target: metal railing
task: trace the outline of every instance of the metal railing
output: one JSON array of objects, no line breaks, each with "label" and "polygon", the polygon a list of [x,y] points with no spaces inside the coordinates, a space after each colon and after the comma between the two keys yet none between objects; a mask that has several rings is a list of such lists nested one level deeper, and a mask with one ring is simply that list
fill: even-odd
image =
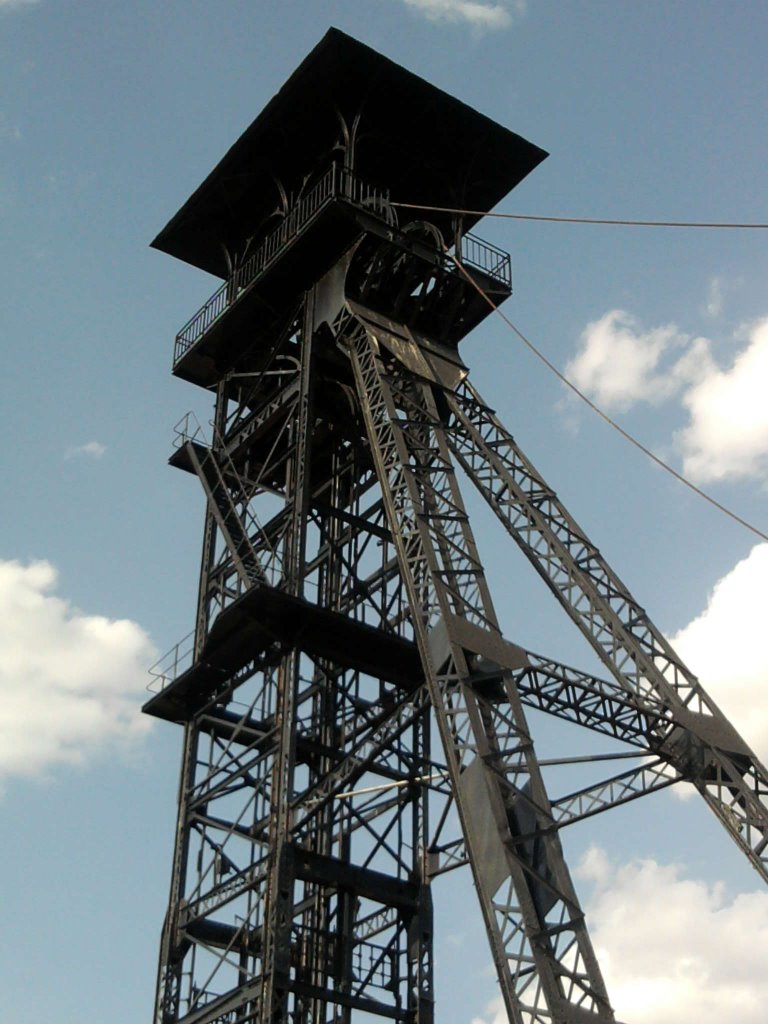
[{"label": "metal railing", "polygon": [[[181,329],[175,339],[173,363],[174,367],[238,299],[268,268],[333,199],[342,199],[371,211],[389,221],[394,217],[388,194],[360,180],[357,176],[334,163],[311,189],[288,212],[282,221],[263,241],[251,257],[233,273]],[[510,254],[468,232],[461,239],[461,260],[467,267],[476,269],[511,290],[511,259]],[[455,272],[453,265],[446,261],[446,269]]]},{"label": "metal railing", "polygon": [[391,210],[387,194],[363,182],[353,174],[334,163],[317,183],[288,212],[278,227],[267,236],[255,252],[208,300],[177,334],[174,349],[174,366],[205,334],[219,318],[238,298],[280,255],[299,235],[324,207],[335,198],[342,198],[388,218]]},{"label": "metal railing", "polygon": [[462,235],[460,258],[462,263],[471,268],[475,268],[510,289],[512,284],[511,265],[511,258],[510,254],[470,233]]},{"label": "metal railing", "polygon": [[177,643],[153,665],[149,669],[150,681],[146,688],[151,693],[156,694],[161,692],[184,672],[191,667],[194,661],[194,629]]}]

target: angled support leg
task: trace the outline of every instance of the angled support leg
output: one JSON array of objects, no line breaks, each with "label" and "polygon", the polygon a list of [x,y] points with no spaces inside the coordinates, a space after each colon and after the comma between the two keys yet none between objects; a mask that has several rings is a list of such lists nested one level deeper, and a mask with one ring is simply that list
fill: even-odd
[{"label": "angled support leg", "polygon": [[671,763],[697,789],[760,874],[768,881],[768,772],[684,664],[528,460],[507,430],[466,379],[454,392],[445,392],[450,413],[446,436],[451,449],[485,499],[619,683],[655,719],[651,749]]},{"label": "angled support leg", "polygon": [[[413,624],[507,1012],[514,1024],[593,1024],[615,1020],[553,824],[552,813],[512,675],[504,668],[519,667],[526,655],[502,640],[430,389],[394,363],[386,367],[375,336],[358,323],[345,331],[359,398],[410,605]],[[489,660],[501,666],[505,700],[488,699],[472,680]],[[541,836],[531,844],[522,837],[534,828]]]}]

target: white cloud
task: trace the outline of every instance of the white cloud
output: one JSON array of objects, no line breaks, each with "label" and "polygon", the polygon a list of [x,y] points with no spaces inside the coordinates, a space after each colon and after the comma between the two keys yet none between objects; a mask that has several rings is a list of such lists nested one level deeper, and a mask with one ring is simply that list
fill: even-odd
[{"label": "white cloud", "polygon": [[0,10],[17,8],[31,6],[39,2],[39,0],[0,0]]},{"label": "white cloud", "polygon": [[721,369],[714,366],[685,392],[682,401],[689,414],[689,424],[675,436],[682,451],[684,472],[701,483],[727,478],[766,477],[768,473],[768,401],[766,397],[766,385],[768,381],[768,318],[752,326],[746,345],[728,369]]},{"label": "white cloud", "polygon": [[[612,861],[601,848],[592,846],[583,857],[573,873],[583,887],[591,890],[584,903],[590,935],[617,1019],[632,1024],[721,1024],[737,1020],[741,1024],[764,1024],[768,995],[768,975],[763,964],[768,940],[768,893],[761,890],[729,897],[723,884],[685,877],[682,867],[642,858],[620,866]],[[508,1024],[501,998],[495,998],[470,1024]]]},{"label": "white cloud", "polygon": [[82,456],[100,460],[107,450],[105,445],[97,441],[93,440],[82,445],[68,448],[65,454],[65,460]]},{"label": "white cloud", "polygon": [[703,686],[763,760],[768,760],[768,648],[765,643],[765,591],[768,578],[768,543],[755,545],[748,556],[715,584],[704,611],[669,640],[683,660],[698,676]]},{"label": "white cloud", "polygon": [[[604,408],[625,411],[640,400],[656,404],[672,396],[681,386],[680,374],[659,368],[662,358],[691,345],[691,339],[682,333],[672,324],[644,331],[633,316],[616,308],[588,325],[581,335],[579,349],[575,358],[566,365],[565,374],[578,388],[591,396]],[[707,358],[703,345],[699,344],[699,357]]]},{"label": "white cloud", "polygon": [[764,967],[764,952],[768,942],[768,894],[761,890],[727,899],[723,885],[685,878],[680,868],[648,859],[617,866],[598,848],[590,849],[580,863],[575,875],[594,884],[592,896],[586,902],[588,926],[618,1019],[640,1024],[677,1024],[681,1021],[694,1021],[698,1024],[720,1024],[724,1021],[737,1021],[741,1024],[763,1024],[768,1003],[768,975]]},{"label": "white cloud", "polygon": [[565,376],[606,411],[626,411],[641,402],[657,405],[677,397],[689,420],[674,436],[675,445],[683,459],[683,473],[700,484],[730,478],[768,478],[768,402],[765,398],[765,383],[768,378],[768,318],[754,324],[746,337],[746,342],[729,367],[723,368],[713,360],[713,345],[707,338],[686,336],[673,323],[645,331],[634,317],[622,310],[613,310],[588,325],[581,336],[577,355],[566,365]]},{"label": "white cloud", "polygon": [[431,20],[470,24],[477,29],[483,30],[507,28],[512,24],[514,15],[522,15],[525,10],[525,0],[503,0],[503,2],[485,2],[485,0],[402,0],[409,8]]},{"label": "white cloud", "polygon": [[147,681],[147,667],[157,655],[148,636],[135,622],[85,614],[52,593],[57,583],[57,572],[49,562],[39,561],[25,565],[15,561],[0,561],[0,779],[14,775],[35,776],[60,763],[81,763],[107,747],[136,739],[148,730],[150,723],[138,711]]}]

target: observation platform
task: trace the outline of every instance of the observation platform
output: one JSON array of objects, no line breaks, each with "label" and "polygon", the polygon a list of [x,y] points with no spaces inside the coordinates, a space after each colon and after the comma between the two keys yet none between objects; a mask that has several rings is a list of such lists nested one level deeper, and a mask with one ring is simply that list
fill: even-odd
[{"label": "observation platform", "polygon": [[178,723],[186,722],[220,694],[228,693],[233,681],[248,664],[260,658],[269,663],[271,651],[293,645],[313,656],[324,657],[406,688],[415,688],[423,679],[419,655],[415,643],[267,585],[256,584],[221,613],[208,634],[202,656],[187,667],[181,657],[172,658],[168,674],[158,673],[162,688],[144,704],[142,711],[155,717]]},{"label": "observation platform", "polygon": [[[155,239],[152,246],[219,277],[224,283],[179,332],[174,347],[173,373],[200,386],[210,387],[236,366],[244,345],[255,358],[247,369],[257,370],[259,347],[282,331],[302,293],[340,259],[357,238],[367,233],[433,264],[449,292],[459,272],[438,243],[418,240],[419,225],[429,222],[484,290],[498,303],[511,293],[510,256],[469,234],[483,214],[419,210],[418,204],[469,211],[490,210],[547,156],[543,150],[337,29],[330,30]],[[450,341],[454,343],[490,313],[490,306],[477,294],[446,305],[462,308],[462,319]]]},{"label": "observation platform", "polygon": [[[388,195],[364,183],[338,165],[333,163],[309,192],[293,206],[279,225],[265,238],[247,261],[216,291],[177,334],[174,345],[173,374],[203,387],[213,385],[242,353],[246,327],[250,350],[280,330],[284,313],[303,291],[333,266],[364,231],[426,263],[424,272],[453,278],[455,285],[466,287],[467,281],[450,256],[392,225],[394,217]],[[460,237],[458,259],[475,284],[499,305],[512,292],[511,255],[469,233]],[[455,326],[457,335],[464,336],[492,311],[480,293],[470,291],[466,310]]]}]

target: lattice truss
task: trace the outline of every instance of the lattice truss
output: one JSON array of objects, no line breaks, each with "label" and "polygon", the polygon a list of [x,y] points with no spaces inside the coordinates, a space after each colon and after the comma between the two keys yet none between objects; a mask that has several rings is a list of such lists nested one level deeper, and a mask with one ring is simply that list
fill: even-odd
[{"label": "lattice truss", "polygon": [[[432,1022],[434,1009],[431,880],[469,864],[507,1011],[513,1024],[582,1024],[615,1020],[559,841],[562,827],[684,779],[694,785],[759,872],[768,878],[767,772],[692,676],[462,373],[456,379],[407,364],[393,349],[392,331],[411,338],[405,325],[368,317],[364,308],[346,302],[332,320],[319,320],[312,289],[292,313],[268,355],[220,381],[210,438],[186,424],[179,433],[178,463],[198,475],[207,497],[205,537],[187,716],[172,890],[163,933],[156,1024],[277,1021],[335,1024],[365,1015],[418,1024]],[[503,639],[457,480],[459,465],[606,665],[604,680],[517,647]],[[548,796],[525,715],[528,706],[622,742],[638,756],[633,766],[559,798]]]}]

